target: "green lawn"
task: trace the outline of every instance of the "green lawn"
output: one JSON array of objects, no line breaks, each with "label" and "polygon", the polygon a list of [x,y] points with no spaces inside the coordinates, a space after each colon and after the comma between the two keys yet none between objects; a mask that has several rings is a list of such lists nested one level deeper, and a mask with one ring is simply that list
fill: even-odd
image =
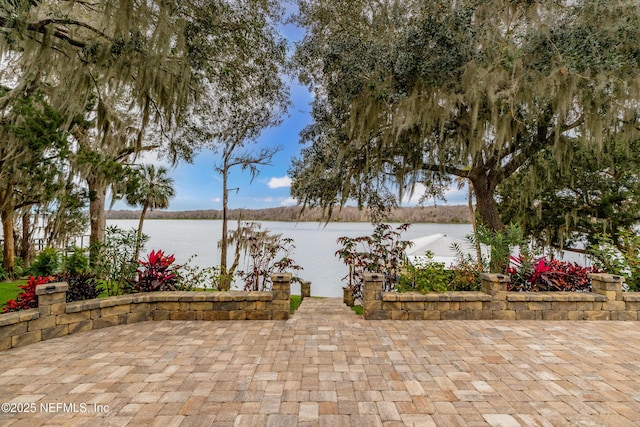
[{"label": "green lawn", "polygon": [[298,295],[290,295],[290,314],[292,314],[297,310],[300,305],[302,301],[302,297]]},{"label": "green lawn", "polygon": [[355,305],[351,307],[352,311],[359,315],[363,315],[363,307],[359,305]]},{"label": "green lawn", "polygon": [[17,281],[4,282],[0,282],[0,307],[4,306],[8,300],[15,299],[18,295],[21,290],[18,286],[26,284],[28,280],[15,280]]}]

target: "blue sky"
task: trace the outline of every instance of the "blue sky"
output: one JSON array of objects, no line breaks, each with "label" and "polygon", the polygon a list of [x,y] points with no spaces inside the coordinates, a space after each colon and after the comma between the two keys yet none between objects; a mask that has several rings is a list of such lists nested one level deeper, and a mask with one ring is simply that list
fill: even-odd
[{"label": "blue sky", "polygon": [[[229,188],[237,188],[237,191],[230,191],[229,208],[255,209],[293,205],[297,203],[290,197],[290,181],[288,173],[292,158],[298,155],[303,147],[299,142],[299,132],[312,121],[310,116],[312,96],[308,89],[294,81],[290,81],[290,87],[292,106],[282,123],[276,128],[266,129],[256,143],[255,148],[264,147],[282,146],[282,150],[275,155],[271,165],[263,167],[260,173],[252,182],[249,172],[244,172],[239,168],[231,169],[229,177]],[[169,210],[174,211],[210,209],[222,210],[222,179],[215,169],[219,162],[219,158],[214,152],[206,150],[200,153],[191,164],[181,163],[171,170],[169,174],[174,180],[177,195],[170,201]],[[280,27],[282,33],[289,42],[290,50],[293,53],[294,43],[303,37],[303,30],[289,23]],[[447,196],[447,204],[465,204],[466,190],[450,190]],[[125,203],[121,201],[115,203],[113,209],[133,209]],[[404,205],[416,205],[420,195],[418,190],[412,200],[405,201]]]}]

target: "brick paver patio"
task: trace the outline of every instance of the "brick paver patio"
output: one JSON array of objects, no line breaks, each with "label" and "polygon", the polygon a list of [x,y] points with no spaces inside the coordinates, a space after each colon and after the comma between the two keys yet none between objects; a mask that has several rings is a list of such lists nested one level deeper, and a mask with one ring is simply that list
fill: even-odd
[{"label": "brick paver patio", "polygon": [[22,426],[54,425],[261,426],[308,426],[481,425],[510,426],[606,425],[611,426],[640,425],[640,322],[460,321],[364,321],[335,299],[307,299],[293,318],[287,321],[175,321],[147,322],[87,332],[0,352],[0,403],[0,425]]}]

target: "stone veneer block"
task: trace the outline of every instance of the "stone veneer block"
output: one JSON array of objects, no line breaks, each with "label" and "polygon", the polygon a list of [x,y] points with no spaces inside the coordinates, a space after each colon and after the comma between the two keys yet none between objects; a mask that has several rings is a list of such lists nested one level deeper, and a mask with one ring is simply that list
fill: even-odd
[{"label": "stone veneer block", "polygon": [[238,310],[234,311],[229,311],[229,320],[245,320],[249,319],[248,316],[247,312],[243,310]]},{"label": "stone veneer block", "polygon": [[604,302],[602,306],[602,310],[614,311],[618,311],[625,310],[626,306],[625,301],[606,301],[608,302]]},{"label": "stone veneer block", "polygon": [[[92,299],[88,300],[72,302],[66,304],[65,313],[72,313],[100,308],[100,299]],[[104,298],[107,299],[109,298]]]},{"label": "stone veneer block", "polygon": [[376,309],[371,309],[366,311],[367,314],[366,317],[367,320],[389,320],[391,316],[390,311],[386,310]]},{"label": "stone veneer block", "polygon": [[56,324],[61,325],[73,323],[77,323],[83,321],[91,319],[91,312],[88,310],[86,311],[71,313],[67,313],[59,315],[55,317],[56,321]]},{"label": "stone veneer block", "polygon": [[0,328],[0,339],[8,337],[16,336],[26,334],[28,331],[28,326],[27,322],[21,322],[23,323],[18,323],[10,325]]},{"label": "stone veneer block", "polygon": [[623,299],[624,301],[635,302],[640,302],[640,292],[624,292],[623,295]]},{"label": "stone veneer block", "polygon": [[513,310],[494,310],[492,313],[492,318],[498,320],[515,320],[516,316],[516,312]]},{"label": "stone veneer block", "polygon": [[45,316],[40,318],[32,320],[28,322],[28,331],[43,330],[41,329],[51,328],[56,326],[57,316]]},{"label": "stone veneer block", "polygon": [[442,311],[441,314],[441,319],[444,320],[466,320],[466,318],[467,312],[459,310],[454,310],[456,311]]},{"label": "stone veneer block", "polygon": [[[31,320],[22,317],[23,312],[11,312],[4,314],[0,315],[0,327],[7,326],[19,323],[26,320]],[[34,314],[33,319],[36,319],[40,317],[40,312],[36,309],[31,309],[24,312],[28,311],[30,316]]]},{"label": "stone veneer block", "polygon": [[567,320],[567,311],[563,310],[549,310],[543,312],[543,320]]},{"label": "stone veneer block", "polygon": [[2,351],[10,349],[12,345],[12,338],[11,336],[7,336],[9,337],[0,338],[0,351]]},{"label": "stone veneer block", "polygon": [[212,310],[213,308],[213,302],[193,302],[189,303],[189,310],[198,311],[203,311]]},{"label": "stone veneer block", "polygon": [[424,311],[423,315],[423,319],[426,320],[441,320],[441,311],[437,310],[427,310],[429,311]]},{"label": "stone veneer block", "polygon": [[274,310],[272,314],[272,320],[288,320],[289,318],[289,310],[283,311]]},{"label": "stone veneer block", "polygon": [[617,319],[617,320],[624,321],[634,321],[638,320],[638,312],[636,311],[618,311],[617,313],[616,311]]},{"label": "stone veneer block", "polygon": [[576,310],[576,304],[575,302],[565,301],[554,301],[552,302],[551,303],[551,310],[554,311],[554,310],[561,311],[567,311]]},{"label": "stone veneer block", "polygon": [[[42,331],[38,330],[39,331],[34,331],[12,336],[11,339],[11,347],[17,347],[34,343],[42,341]],[[26,323],[25,326],[26,328]]]},{"label": "stone veneer block", "polygon": [[133,312],[126,314],[126,322],[127,324],[140,322],[149,320],[150,316],[150,313],[143,311],[139,311],[137,312]]},{"label": "stone veneer block", "polygon": [[516,311],[515,318],[517,320],[540,320],[542,316],[540,312],[538,311],[534,311],[526,310],[524,311]]},{"label": "stone veneer block", "polygon": [[151,304],[147,302],[145,303],[133,303],[130,305],[130,309],[132,313],[137,312],[147,312],[151,311]]},{"label": "stone veneer block", "polygon": [[47,340],[59,337],[69,335],[69,329],[67,324],[59,325],[52,328],[45,329],[40,332],[42,332],[41,339],[43,340]]},{"label": "stone veneer block", "polygon": [[584,319],[587,320],[610,320],[611,318],[611,313],[608,311],[585,311],[584,314]]},{"label": "stone veneer block", "polygon": [[196,320],[196,315],[195,311],[176,311],[170,313],[170,320]]},{"label": "stone veneer block", "polygon": [[568,311],[567,314],[567,320],[574,321],[580,320],[584,320],[584,311],[578,310],[574,310],[572,311]]},{"label": "stone veneer block", "polygon": [[130,304],[125,304],[127,305],[119,305],[111,307],[102,308],[101,311],[101,317],[110,317],[119,315],[129,313],[131,312],[131,308]]},{"label": "stone veneer block", "polygon": [[265,311],[248,311],[250,312],[246,312],[246,319],[249,320],[270,320],[270,313]]},{"label": "stone veneer block", "polygon": [[401,310],[391,310],[391,320],[408,320],[408,312]]},{"label": "stone veneer block", "polygon": [[93,320],[87,320],[81,322],[69,324],[68,326],[69,330],[69,334],[73,334],[75,333],[89,331],[94,329],[93,324]]}]

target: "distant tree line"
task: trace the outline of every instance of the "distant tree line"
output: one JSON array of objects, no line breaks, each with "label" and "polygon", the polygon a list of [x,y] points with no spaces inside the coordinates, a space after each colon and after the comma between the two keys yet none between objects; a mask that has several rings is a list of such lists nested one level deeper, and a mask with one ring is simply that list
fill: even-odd
[{"label": "distant tree line", "polygon": [[[387,221],[394,222],[419,223],[469,223],[469,212],[467,207],[463,205],[457,206],[430,206],[397,208],[388,214]],[[322,221],[326,220],[325,212],[319,208],[308,208],[301,212],[300,206],[257,209],[235,209],[229,210],[229,218],[235,220],[239,218],[243,220],[266,221]],[[147,213],[146,218],[151,219],[222,219],[222,210],[192,210],[190,211],[155,211]],[[356,207],[347,206],[333,212],[331,221],[338,222],[367,222],[371,220],[367,211],[360,210]],[[107,212],[107,219],[139,219],[140,211],[130,210],[112,210]]]}]

